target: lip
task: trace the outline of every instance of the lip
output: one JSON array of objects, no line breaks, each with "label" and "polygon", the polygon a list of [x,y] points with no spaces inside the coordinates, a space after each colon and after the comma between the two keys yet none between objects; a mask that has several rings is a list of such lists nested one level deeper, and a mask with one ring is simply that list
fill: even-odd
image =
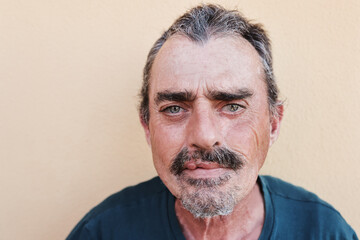
[{"label": "lip", "polygon": [[183,171],[187,176],[196,179],[215,178],[219,177],[225,173],[227,171],[223,168],[217,168],[209,169],[201,168],[197,168],[193,170],[191,170],[187,169]]},{"label": "lip", "polygon": [[184,167],[185,167],[184,173],[193,178],[211,178],[218,177],[223,174],[225,173],[226,169],[219,165],[219,164],[211,162],[195,162],[191,161],[186,163],[185,163]]},{"label": "lip", "polygon": [[189,161],[184,164],[185,169],[191,170],[200,169],[211,169],[222,168],[218,163],[210,162],[199,162]]}]

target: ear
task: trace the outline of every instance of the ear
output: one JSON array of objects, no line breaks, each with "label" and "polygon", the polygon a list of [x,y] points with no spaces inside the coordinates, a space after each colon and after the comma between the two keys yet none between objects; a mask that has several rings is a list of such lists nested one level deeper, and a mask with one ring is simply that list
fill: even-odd
[{"label": "ear", "polygon": [[145,133],[146,140],[149,146],[151,146],[150,136],[149,123],[146,123],[142,116],[141,115],[140,113],[139,115],[140,121]]},{"label": "ear", "polygon": [[280,131],[280,127],[283,116],[284,110],[284,104],[279,102],[275,107],[274,111],[273,113],[269,113],[271,114],[270,125],[270,139],[269,146],[270,146],[275,142],[279,135]]}]

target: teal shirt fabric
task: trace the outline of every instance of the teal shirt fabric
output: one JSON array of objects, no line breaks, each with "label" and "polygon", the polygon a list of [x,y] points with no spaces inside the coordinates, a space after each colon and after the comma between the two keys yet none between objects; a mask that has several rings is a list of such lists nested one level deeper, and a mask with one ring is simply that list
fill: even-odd
[{"label": "teal shirt fabric", "polygon": [[[172,239],[185,240],[175,213],[175,198],[161,181],[158,176],[148,181],[125,189],[111,196],[90,211],[75,227],[66,240],[91,240],[100,239],[104,240],[121,239],[146,239],[153,240]],[[264,240],[272,239],[277,240],[289,240],[296,239],[313,240],[325,239],[338,240],[342,239],[357,240],[357,236],[353,230],[333,207],[320,199],[314,194],[276,178],[268,176],[259,176],[258,180],[265,200],[265,220],[261,235],[259,239]]]}]

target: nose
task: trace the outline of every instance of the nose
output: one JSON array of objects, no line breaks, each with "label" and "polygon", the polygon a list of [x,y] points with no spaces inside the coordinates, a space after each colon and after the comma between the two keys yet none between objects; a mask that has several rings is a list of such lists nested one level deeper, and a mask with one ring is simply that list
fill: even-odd
[{"label": "nose", "polygon": [[194,110],[188,123],[188,143],[190,146],[190,148],[199,149],[209,150],[221,145],[221,135],[219,123],[217,120],[216,113],[210,109],[204,109],[200,110]]}]

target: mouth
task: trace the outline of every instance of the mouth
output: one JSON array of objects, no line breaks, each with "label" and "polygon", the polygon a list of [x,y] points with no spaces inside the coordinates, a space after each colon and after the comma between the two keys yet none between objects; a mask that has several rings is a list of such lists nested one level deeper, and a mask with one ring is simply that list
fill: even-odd
[{"label": "mouth", "polygon": [[199,179],[216,178],[222,175],[227,172],[228,169],[225,168],[218,164],[213,162],[189,161],[184,164],[184,169],[183,173],[187,175],[189,178]]},{"label": "mouth", "polygon": [[192,174],[194,178],[205,178],[218,177],[223,173],[229,173],[229,170],[236,171],[242,167],[246,159],[240,154],[232,151],[226,148],[217,148],[211,151],[197,150],[189,154],[188,148],[184,147],[175,157],[170,167],[170,172],[176,176],[180,176],[184,173]]},{"label": "mouth", "polygon": [[205,169],[210,169],[221,168],[223,167],[218,164],[219,163],[211,162],[193,161],[189,161],[185,163],[184,166],[185,169],[194,170],[198,168]]}]

